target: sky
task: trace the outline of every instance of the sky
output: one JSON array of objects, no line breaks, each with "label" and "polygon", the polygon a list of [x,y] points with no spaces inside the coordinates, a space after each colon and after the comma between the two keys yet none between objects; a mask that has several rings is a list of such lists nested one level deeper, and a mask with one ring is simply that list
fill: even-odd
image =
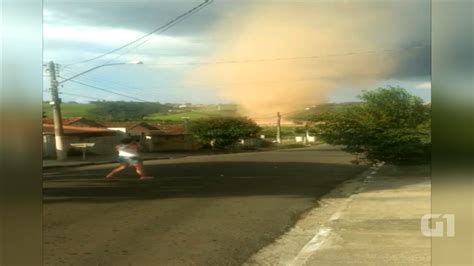
[{"label": "sky", "polygon": [[[127,1],[100,1],[44,0],[44,60],[59,64],[59,80],[103,64],[142,61],[144,64],[125,64],[100,67],[60,86],[62,101],[86,102],[96,100],[153,101],[179,103],[238,103],[251,112],[263,115],[279,110],[290,111],[302,105],[312,105],[325,102],[355,101],[362,91],[387,86],[400,86],[429,102],[431,95],[430,77],[431,59],[430,0],[398,1],[321,0],[291,1],[263,0],[245,1],[216,0],[163,32],[146,38],[146,42],[138,46],[131,46],[90,62],[73,64],[101,55],[143,36],[201,3],[201,0],[173,1],[149,0]],[[49,100],[49,77],[45,71],[44,88],[44,99]]]}]

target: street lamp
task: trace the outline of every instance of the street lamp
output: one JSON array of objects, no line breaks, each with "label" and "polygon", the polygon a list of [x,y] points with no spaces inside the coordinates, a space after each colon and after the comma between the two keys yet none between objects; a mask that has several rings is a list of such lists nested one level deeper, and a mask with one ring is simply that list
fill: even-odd
[{"label": "street lamp", "polygon": [[143,62],[141,61],[130,61],[132,62],[118,63],[112,63],[100,65],[87,70],[77,74],[73,76],[63,80],[58,83],[59,84],[61,84],[73,79],[77,77],[92,71],[96,69],[108,66],[122,65],[131,64],[143,64]]},{"label": "street lamp", "polygon": [[48,68],[50,76],[50,79],[52,98],[53,115],[56,152],[57,160],[61,161],[66,160],[67,156],[64,145],[63,138],[64,132],[62,123],[62,119],[60,105],[61,101],[59,97],[58,88],[59,85],[64,83],[77,77],[92,71],[96,69],[108,66],[120,65],[131,64],[144,64],[140,61],[136,61],[121,63],[112,63],[100,65],[79,73],[72,76],[59,82],[58,82],[56,78],[56,74],[55,63],[51,61]]}]

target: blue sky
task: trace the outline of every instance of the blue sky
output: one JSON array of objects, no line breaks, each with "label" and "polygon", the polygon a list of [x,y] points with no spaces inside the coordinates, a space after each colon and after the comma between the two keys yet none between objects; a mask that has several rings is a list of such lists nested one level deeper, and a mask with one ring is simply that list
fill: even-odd
[{"label": "blue sky", "polygon": [[[156,35],[144,44],[122,55],[123,50],[91,62],[64,67],[69,64],[94,57],[140,37],[200,3],[195,1],[94,1],[44,0],[44,62],[52,60],[60,65],[59,74],[64,78],[108,62],[124,63],[139,60],[145,63],[140,65],[120,65],[104,67],[81,76],[77,81],[130,97],[110,93],[68,81],[60,88],[62,101],[86,102],[93,99],[114,100],[133,100],[140,99],[144,101],[209,103],[234,102],[228,91],[221,93],[219,86],[237,83],[227,76],[218,86],[212,82],[188,82],[202,72],[203,65],[191,63],[262,59],[282,57],[314,56],[337,53],[341,51],[365,51],[363,43],[372,43],[366,50],[410,46],[430,43],[430,20],[429,1],[413,1],[413,5],[398,4],[394,1],[382,1],[378,4],[368,1],[361,1],[354,5],[345,4],[347,1],[334,1],[343,12],[333,12],[336,6],[326,1],[217,1],[182,21],[162,34]],[[317,50],[306,53],[292,49],[272,54],[245,53],[236,43],[242,44],[242,39],[232,39],[241,34],[254,32],[249,27],[258,29],[261,20],[272,20],[271,16],[246,15],[265,11],[270,6],[277,7],[279,14],[291,5],[307,9],[326,9],[327,21],[351,21],[350,14],[354,15],[353,23],[366,23],[362,16],[377,18],[388,15],[399,19],[381,23],[371,28],[363,25],[364,42],[353,41],[361,47],[352,45],[332,51],[328,49],[323,52]],[[378,73],[363,82],[354,82],[350,72],[331,81],[331,89],[325,90],[324,101],[317,97],[313,100],[334,102],[353,101],[362,90],[388,85],[403,87],[426,101],[430,101],[430,46],[402,55],[394,54],[392,59],[397,61],[389,71],[364,73]],[[344,30],[344,25],[338,28],[322,27],[320,33],[323,38],[325,33],[341,36],[330,31]],[[235,77],[240,82],[252,82],[244,72],[242,77]],[[44,80],[44,90],[49,88],[48,76]],[[314,31],[318,34],[318,20],[314,20]],[[312,14],[308,14],[305,22],[312,23]],[[269,73],[269,79],[278,81],[274,74]],[[44,99],[49,100],[49,92],[44,92]],[[301,73],[301,78],[308,77],[307,73]],[[291,7],[287,18],[291,18]],[[290,80],[299,76],[294,74]],[[225,47],[230,47],[228,54]]]}]

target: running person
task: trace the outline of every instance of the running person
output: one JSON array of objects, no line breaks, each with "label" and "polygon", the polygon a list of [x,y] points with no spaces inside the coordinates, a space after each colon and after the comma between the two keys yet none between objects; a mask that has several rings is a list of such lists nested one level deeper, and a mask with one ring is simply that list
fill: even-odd
[{"label": "running person", "polygon": [[127,168],[132,164],[135,168],[137,173],[140,177],[140,181],[141,180],[153,179],[153,177],[145,175],[143,164],[138,152],[139,148],[139,144],[132,138],[126,138],[121,141],[121,144],[116,146],[118,153],[118,161],[120,165],[111,171],[105,178],[109,180],[113,178],[115,174]]}]

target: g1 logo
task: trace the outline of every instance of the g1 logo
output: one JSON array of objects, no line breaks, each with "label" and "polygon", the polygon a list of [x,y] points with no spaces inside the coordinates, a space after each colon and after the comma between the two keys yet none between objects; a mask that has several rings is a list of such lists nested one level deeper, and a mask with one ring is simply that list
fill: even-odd
[{"label": "g1 logo", "polygon": [[[452,214],[425,214],[421,219],[421,231],[424,236],[431,237],[445,237],[443,236],[451,237],[455,237],[455,216]],[[440,221],[434,221],[434,219],[445,219]],[[433,227],[430,226],[430,220],[431,222]],[[446,235],[445,232],[445,225],[446,223]]]}]

